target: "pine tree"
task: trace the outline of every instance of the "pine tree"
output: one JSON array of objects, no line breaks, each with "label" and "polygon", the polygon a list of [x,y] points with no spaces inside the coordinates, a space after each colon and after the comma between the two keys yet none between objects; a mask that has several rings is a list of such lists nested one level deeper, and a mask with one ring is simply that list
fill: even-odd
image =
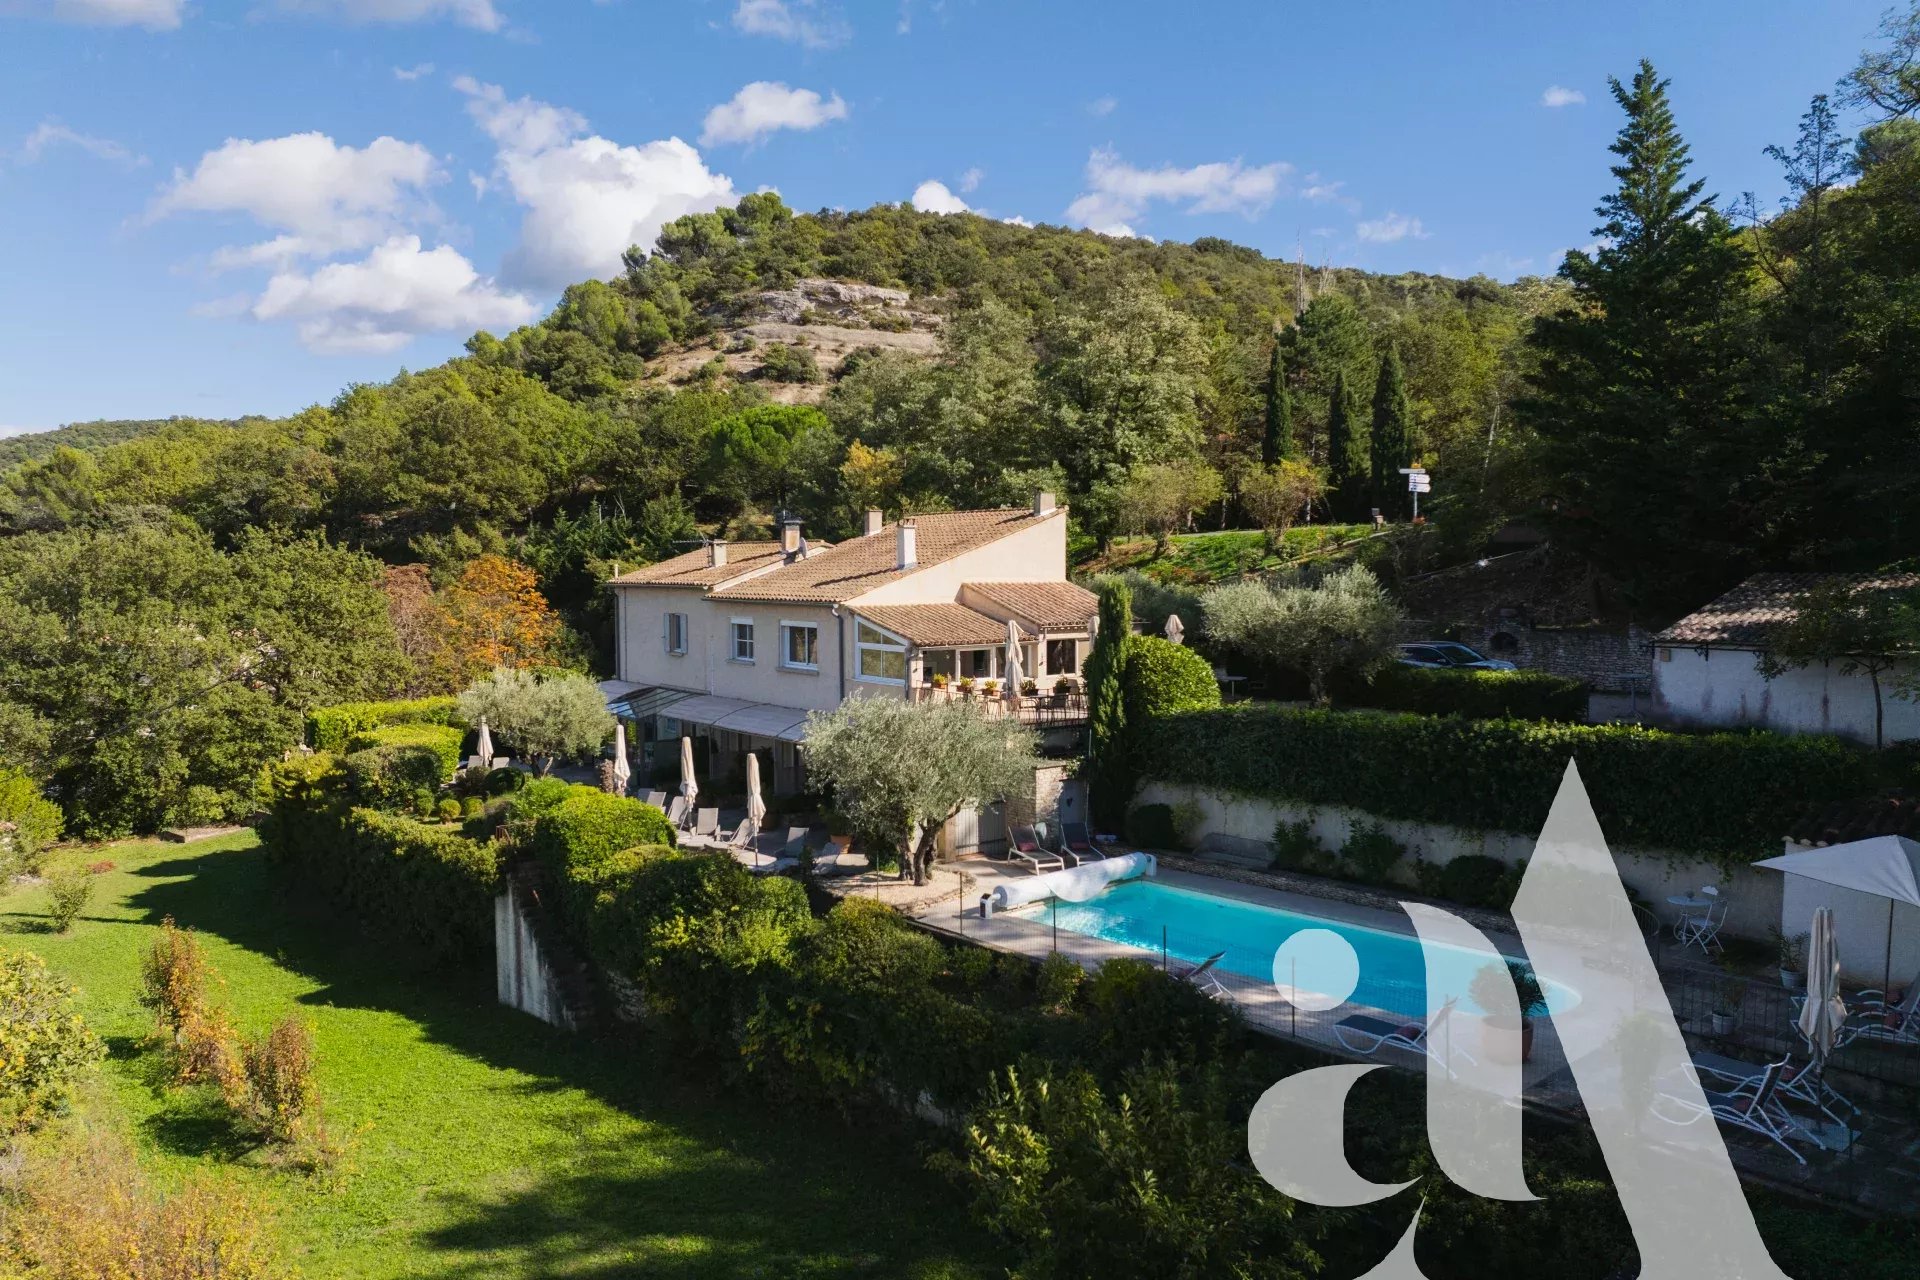
[{"label": "pine tree", "polygon": [[1271,351],[1265,412],[1265,431],[1262,444],[1262,464],[1270,467],[1282,460],[1296,456],[1291,397],[1288,387],[1284,346],[1276,340]]},{"label": "pine tree", "polygon": [[1560,273],[1574,285],[1574,306],[1539,321],[1529,339],[1540,360],[1519,410],[1540,437],[1544,472],[1557,478],[1549,507],[1556,542],[1583,556],[1620,587],[1629,602],[1659,611],[1692,604],[1739,575],[1747,557],[1766,543],[1768,447],[1756,433],[1750,393],[1763,380],[1751,357],[1753,310],[1744,251],[1698,180],[1687,181],[1688,154],[1667,101],[1667,85],[1644,60],[1630,86],[1609,82],[1627,120],[1612,147],[1618,184],[1599,204],[1598,251],[1568,253]]},{"label": "pine tree", "polygon": [[1124,699],[1124,676],[1128,646],[1132,636],[1131,592],[1123,580],[1108,580],[1099,585],[1098,628],[1084,671],[1088,701],[1089,727],[1088,766],[1089,803],[1096,821],[1111,830],[1119,829],[1133,791],[1131,756]]},{"label": "pine tree", "polygon": [[1328,465],[1328,492],[1334,518],[1351,521],[1361,519],[1365,513],[1370,476],[1367,438],[1356,430],[1344,371],[1336,371],[1330,397],[1327,425]]},{"label": "pine tree", "polygon": [[1373,503],[1387,516],[1408,515],[1409,493],[1399,469],[1412,465],[1414,450],[1412,407],[1406,389],[1403,369],[1397,345],[1389,344],[1381,362],[1373,399],[1370,450]]}]

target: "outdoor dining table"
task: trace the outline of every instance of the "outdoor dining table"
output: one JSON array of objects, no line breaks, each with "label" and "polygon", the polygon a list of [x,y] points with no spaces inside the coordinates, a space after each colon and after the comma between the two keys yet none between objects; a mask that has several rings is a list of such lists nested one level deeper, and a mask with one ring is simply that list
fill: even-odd
[{"label": "outdoor dining table", "polygon": [[1665,899],[1669,905],[1679,909],[1673,924],[1676,930],[1680,922],[1696,912],[1705,911],[1717,904],[1715,899],[1695,894],[1674,894]]}]

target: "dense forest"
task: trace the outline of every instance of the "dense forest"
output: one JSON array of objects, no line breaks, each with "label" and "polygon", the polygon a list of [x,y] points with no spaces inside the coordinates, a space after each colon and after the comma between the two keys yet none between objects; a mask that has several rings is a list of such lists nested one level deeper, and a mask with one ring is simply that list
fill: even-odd
[{"label": "dense forest", "polygon": [[[1405,515],[1399,466],[1421,461],[1434,474],[1432,554],[1470,557],[1507,520],[1534,521],[1591,569],[1597,601],[1657,623],[1757,567],[1855,567],[1897,563],[1920,550],[1911,476],[1920,462],[1920,10],[1914,11],[1772,149],[1790,193],[1778,209],[1707,194],[1651,66],[1614,87],[1623,115],[1592,253],[1570,252],[1556,277],[1505,283],[1310,267],[1216,239],[1163,244],[894,207],[797,215],[770,193],[674,222],[614,280],[576,283],[543,321],[503,337],[476,334],[461,357],[278,419],[95,425],[9,443],[0,485],[0,759],[44,783],[79,831],[102,834],[245,810],[253,775],[316,701],[443,689],[486,662],[601,666],[609,633],[603,577],[711,533],[745,537],[789,510],[817,537],[843,537],[869,505],[894,513],[1019,502],[1040,487],[1066,495],[1079,535],[1098,544],[1121,532]],[[802,313],[772,342],[750,332],[771,295],[820,279],[891,287],[910,300],[830,317]],[[931,335],[919,350],[890,341],[907,329]]]}]

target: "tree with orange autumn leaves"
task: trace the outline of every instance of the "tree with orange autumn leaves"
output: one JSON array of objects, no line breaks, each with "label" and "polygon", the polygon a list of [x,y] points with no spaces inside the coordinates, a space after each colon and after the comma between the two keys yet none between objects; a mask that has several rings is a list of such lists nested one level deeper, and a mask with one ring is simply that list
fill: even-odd
[{"label": "tree with orange autumn leaves", "polygon": [[401,649],[413,661],[413,692],[422,693],[460,688],[497,667],[523,669],[547,664],[556,659],[562,622],[539,590],[534,570],[507,557],[489,554],[471,560],[452,584],[435,592],[423,564],[389,568],[385,588]]}]

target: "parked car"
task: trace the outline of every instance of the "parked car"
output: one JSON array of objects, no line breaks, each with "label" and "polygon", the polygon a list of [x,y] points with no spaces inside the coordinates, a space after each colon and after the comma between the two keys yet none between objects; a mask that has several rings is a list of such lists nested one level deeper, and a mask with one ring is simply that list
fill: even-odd
[{"label": "parked car", "polygon": [[1424,668],[1489,670],[1516,670],[1515,664],[1509,661],[1489,658],[1466,645],[1450,641],[1432,641],[1400,644],[1398,661],[1405,665]]}]

